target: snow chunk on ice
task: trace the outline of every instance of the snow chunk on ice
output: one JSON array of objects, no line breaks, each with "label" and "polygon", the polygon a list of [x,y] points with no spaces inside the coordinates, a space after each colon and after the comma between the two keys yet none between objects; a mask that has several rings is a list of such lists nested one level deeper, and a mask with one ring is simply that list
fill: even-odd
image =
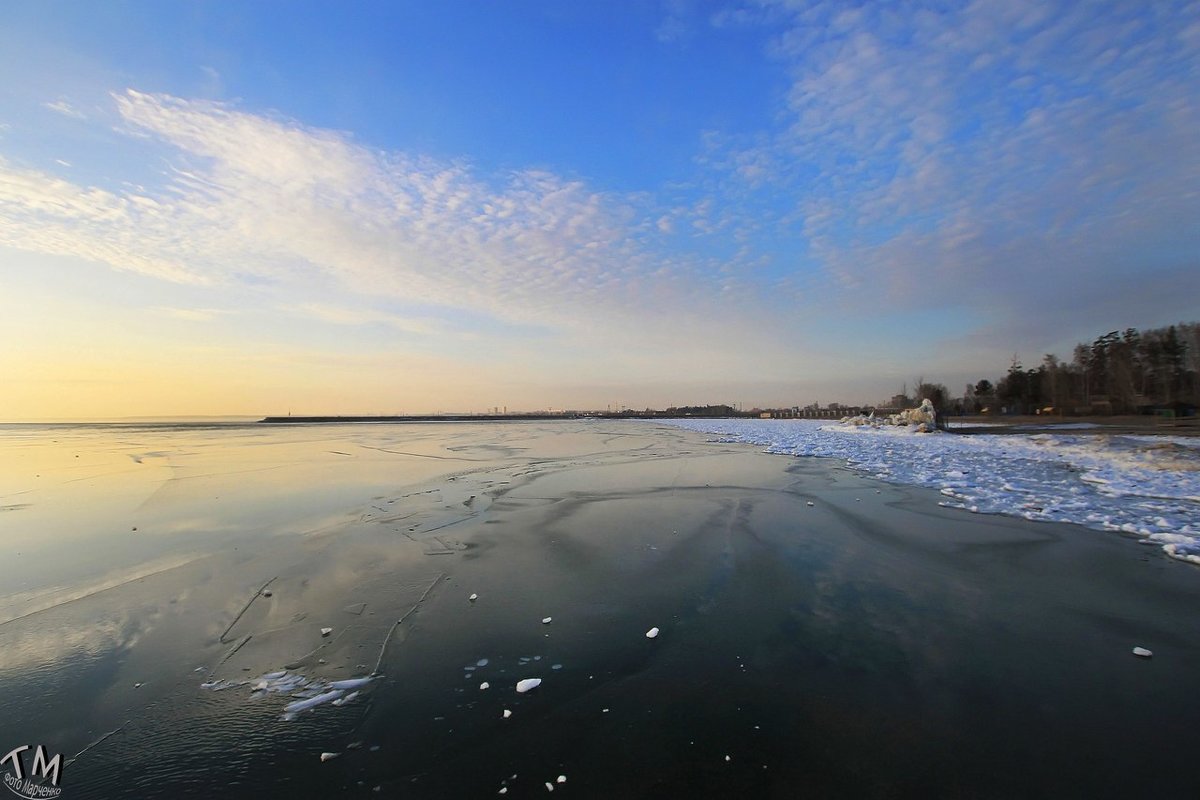
[{"label": "snow chunk on ice", "polygon": [[516,691],[519,693],[525,693],[540,686],[543,681],[539,678],[527,678],[519,681],[516,686]]}]

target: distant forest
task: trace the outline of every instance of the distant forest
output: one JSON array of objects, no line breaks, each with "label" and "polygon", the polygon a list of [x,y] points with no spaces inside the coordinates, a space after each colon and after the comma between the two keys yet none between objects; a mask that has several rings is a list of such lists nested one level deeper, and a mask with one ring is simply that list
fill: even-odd
[{"label": "distant forest", "polygon": [[1006,375],[994,383],[986,378],[965,387],[963,399],[946,405],[967,413],[989,410],[993,412],[1032,413],[1049,408],[1064,414],[1135,414],[1170,408],[1180,412],[1194,411],[1200,400],[1200,323],[1194,322],[1141,331],[1133,328],[1105,333],[1090,344],[1080,343],[1075,348],[1071,362],[1063,361],[1053,354],[1045,354],[1037,368],[1025,368],[1015,355]]}]

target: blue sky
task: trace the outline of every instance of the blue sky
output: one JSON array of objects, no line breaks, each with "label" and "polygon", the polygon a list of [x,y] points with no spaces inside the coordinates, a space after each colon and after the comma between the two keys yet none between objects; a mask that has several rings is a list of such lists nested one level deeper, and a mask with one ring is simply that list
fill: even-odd
[{"label": "blue sky", "polygon": [[973,2],[965,3],[645,2],[601,3],[28,3],[6,8],[0,44],[0,328],[10,346],[0,357],[10,387],[0,418],[219,413],[352,413],[728,402],[763,405],[879,401],[920,375],[952,386],[1002,373],[1014,351],[1029,363],[1111,329],[1195,319],[1200,303],[1200,5],[1193,3]]}]

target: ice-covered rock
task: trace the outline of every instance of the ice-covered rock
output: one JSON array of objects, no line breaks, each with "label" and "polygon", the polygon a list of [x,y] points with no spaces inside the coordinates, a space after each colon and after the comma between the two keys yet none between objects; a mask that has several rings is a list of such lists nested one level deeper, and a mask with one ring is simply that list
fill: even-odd
[{"label": "ice-covered rock", "polygon": [[516,686],[516,691],[519,693],[525,693],[540,686],[543,681],[539,678],[527,678],[519,681]]}]

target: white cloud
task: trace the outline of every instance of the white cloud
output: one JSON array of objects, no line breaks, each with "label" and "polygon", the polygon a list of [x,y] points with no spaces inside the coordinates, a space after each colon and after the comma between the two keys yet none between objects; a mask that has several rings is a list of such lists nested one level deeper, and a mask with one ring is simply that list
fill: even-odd
[{"label": "white cloud", "polygon": [[[977,0],[966,5],[777,3],[768,5],[780,30],[772,51],[793,73],[785,123],[766,141],[719,143],[706,162],[753,189],[762,172],[743,165],[770,164],[766,190],[792,196],[811,253],[842,288],[840,308],[892,305],[933,308],[976,307],[981,314],[1005,314],[1019,328],[1030,315],[1053,308],[1084,281],[1123,285],[1133,269],[1165,269],[1186,285],[1200,255],[1181,221],[1200,217],[1200,136],[1200,51],[1187,45],[1188,31],[1200,21],[1200,5],[1180,3],[1128,6]],[[1148,308],[1162,298],[1133,282],[1127,301]]]},{"label": "white cloud", "polygon": [[[318,296],[334,290],[491,314],[499,319],[576,327],[649,313],[661,315],[707,303],[717,310],[719,289],[708,280],[706,263],[657,256],[644,238],[662,215],[640,205],[645,200],[596,192],[581,182],[540,171],[518,171],[490,181],[464,163],[368,149],[347,135],[240,111],[219,103],[128,91],[113,96],[127,132],[166,144],[171,165],[165,185],[154,191],[126,184],[114,190],[76,184],[0,161],[0,243],[19,248],[82,257],[165,280],[222,286],[274,286],[284,297]],[[417,332],[410,322],[392,320],[387,323]],[[705,213],[706,230],[723,224]]]},{"label": "white cloud", "polygon": [[319,303],[304,303],[289,309],[297,314],[333,324],[350,326],[380,324],[405,333],[424,336],[436,334],[442,327],[438,322],[433,320],[390,313],[370,309],[350,308]]},{"label": "white cloud", "polygon": [[62,115],[73,119],[86,120],[87,115],[62,98],[55,101],[43,103],[43,107]]}]

